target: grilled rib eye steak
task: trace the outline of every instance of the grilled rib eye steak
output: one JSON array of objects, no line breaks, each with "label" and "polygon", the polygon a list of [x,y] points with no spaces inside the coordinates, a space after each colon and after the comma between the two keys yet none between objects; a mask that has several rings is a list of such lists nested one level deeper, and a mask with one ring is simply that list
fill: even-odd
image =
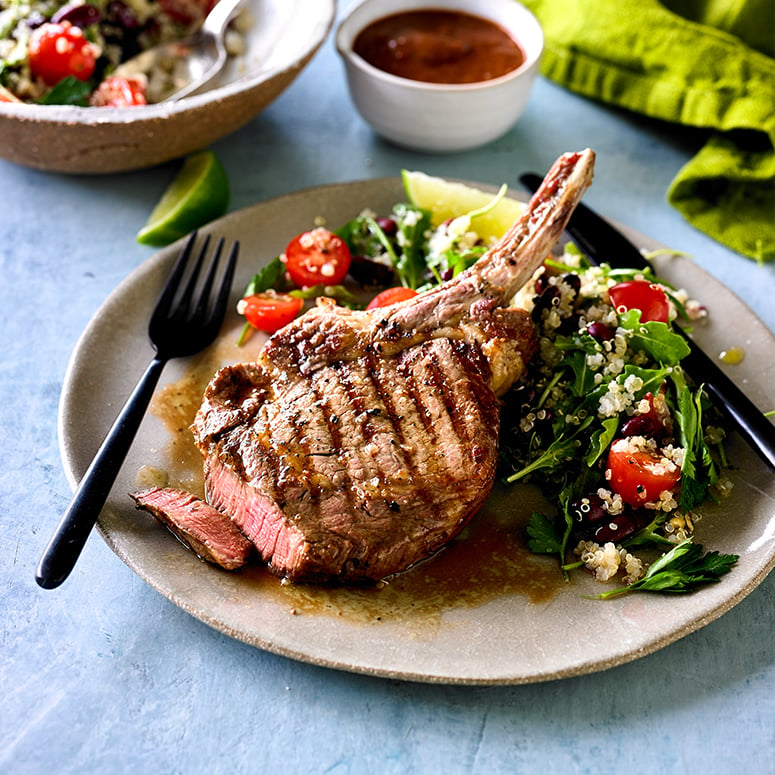
[{"label": "grilled rib eye steak", "polygon": [[487,499],[493,484],[498,453],[499,397],[520,377],[537,344],[526,312],[506,305],[540,265],[558,239],[592,175],[595,154],[590,150],[560,156],[524,213],[500,243],[474,265],[454,279],[403,303],[364,312],[342,308],[327,299],[270,338],[256,362],[225,367],[211,380],[192,429],[203,456],[207,501],[232,519],[275,573],[293,580],[354,582],[379,579],[407,568],[436,552],[459,532]]}]

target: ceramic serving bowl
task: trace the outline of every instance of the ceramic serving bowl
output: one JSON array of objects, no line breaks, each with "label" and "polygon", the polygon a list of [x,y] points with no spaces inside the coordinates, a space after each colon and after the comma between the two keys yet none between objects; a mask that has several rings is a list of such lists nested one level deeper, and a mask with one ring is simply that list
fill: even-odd
[{"label": "ceramic serving bowl", "polygon": [[[361,0],[347,11],[336,32],[336,47],[343,60],[351,96],[356,109],[378,134],[401,146],[428,152],[457,152],[481,146],[505,134],[523,113],[537,74],[544,41],[542,29],[534,16],[515,0],[446,0],[443,4],[427,0]],[[523,65],[505,75],[491,80],[468,84],[441,84],[418,81],[391,75],[371,65],[353,51],[354,42],[360,32],[373,21],[404,10],[441,9],[459,11],[485,18],[501,26],[521,45],[525,55]]]},{"label": "ceramic serving bowl", "polygon": [[336,0],[244,0],[254,22],[246,35],[246,54],[230,61],[219,81],[211,91],[174,102],[129,108],[53,106],[0,102],[0,157],[29,167],[64,173],[110,173],[149,167],[184,155],[207,146],[249,122],[287,88],[316,52],[330,31],[336,11]]}]

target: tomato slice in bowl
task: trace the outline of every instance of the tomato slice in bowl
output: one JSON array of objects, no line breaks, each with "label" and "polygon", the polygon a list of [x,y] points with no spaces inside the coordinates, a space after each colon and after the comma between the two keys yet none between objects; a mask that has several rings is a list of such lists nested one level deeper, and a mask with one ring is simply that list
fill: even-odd
[{"label": "tomato slice in bowl", "polygon": [[237,311],[245,317],[248,323],[255,328],[266,333],[273,333],[288,324],[296,317],[303,307],[303,299],[289,295],[269,291],[248,296],[238,302]]},{"label": "tomato slice in bowl", "polygon": [[86,38],[82,30],[66,20],[58,23],[46,22],[34,30],[30,36],[28,48],[29,64],[33,76],[41,78],[47,85],[54,86],[66,77],[72,76],[82,81],[88,81],[94,72],[99,51],[97,47]]},{"label": "tomato slice in bowl", "polygon": [[348,274],[351,261],[351,253],[346,243],[334,233],[322,227],[297,235],[287,246],[285,252],[286,269],[293,283],[302,288],[318,285],[336,285],[341,283]]}]

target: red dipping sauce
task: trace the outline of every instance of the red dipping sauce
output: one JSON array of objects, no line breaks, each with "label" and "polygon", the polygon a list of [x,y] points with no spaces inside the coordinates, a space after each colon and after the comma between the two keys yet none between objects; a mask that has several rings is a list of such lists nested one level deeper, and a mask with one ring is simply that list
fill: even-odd
[{"label": "red dipping sauce", "polygon": [[463,12],[431,9],[401,12],[381,18],[366,26],[355,38],[353,50],[372,66],[392,75],[412,80],[443,84],[466,84],[492,80],[516,70],[527,59],[523,49],[500,25],[484,18]]}]

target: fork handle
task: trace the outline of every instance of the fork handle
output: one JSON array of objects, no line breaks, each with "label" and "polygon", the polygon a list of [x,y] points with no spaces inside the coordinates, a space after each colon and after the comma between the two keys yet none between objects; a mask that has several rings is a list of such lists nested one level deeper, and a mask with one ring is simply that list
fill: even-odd
[{"label": "fork handle", "polygon": [[36,572],[36,581],[42,588],[51,589],[59,586],[70,574],[105,503],[146,411],[167,359],[157,355],[151,362],[119,414],[79,484],[71,502],[43,554]]}]

